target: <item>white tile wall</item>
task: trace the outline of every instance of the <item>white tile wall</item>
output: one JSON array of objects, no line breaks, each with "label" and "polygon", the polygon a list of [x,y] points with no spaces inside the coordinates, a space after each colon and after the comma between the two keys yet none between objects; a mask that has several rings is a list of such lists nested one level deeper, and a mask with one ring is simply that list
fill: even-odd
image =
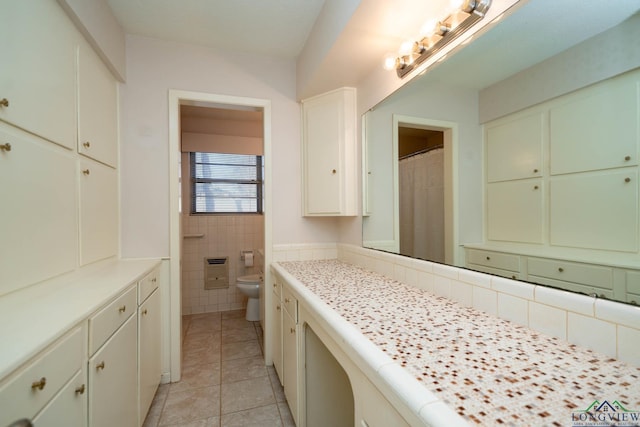
[{"label": "white tile wall", "polygon": [[[204,215],[194,216],[184,214],[183,219],[183,235],[205,234],[203,238],[184,238],[182,252],[182,314],[189,314],[232,310],[243,308],[246,304],[246,298],[235,287],[236,277],[243,275],[257,273],[263,260],[259,255],[258,249],[263,250],[264,246],[264,217],[260,215]],[[204,290],[204,257],[229,257],[229,289]],[[254,250],[254,267],[245,267],[240,258],[241,250]]]},{"label": "white tile wall", "polygon": [[529,328],[614,357],[636,366],[640,366],[640,307],[633,306],[559,290],[424,261],[415,260],[396,255],[345,244],[337,244],[337,258],[366,268],[429,291],[441,296],[451,298],[466,306],[472,306]]},{"label": "white tile wall", "polygon": [[295,245],[274,245],[273,252],[275,261],[288,261],[310,259],[340,259],[428,291],[454,300],[465,306],[471,306],[532,329],[611,356],[640,368],[640,308],[615,302],[489,275],[430,262],[417,260],[347,244],[299,244]]}]

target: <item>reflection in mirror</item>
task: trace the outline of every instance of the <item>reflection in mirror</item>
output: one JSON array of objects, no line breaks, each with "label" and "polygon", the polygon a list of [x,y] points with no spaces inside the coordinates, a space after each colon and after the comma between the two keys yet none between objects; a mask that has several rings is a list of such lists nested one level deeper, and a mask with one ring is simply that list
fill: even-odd
[{"label": "reflection in mirror", "polygon": [[398,128],[399,216],[399,253],[402,255],[444,263],[444,131],[416,128],[403,124]]},{"label": "reflection in mirror", "polygon": [[[365,142],[363,146],[364,189],[363,246],[372,248],[473,269],[504,276],[631,303],[640,303],[639,161],[640,133],[640,48],[627,42],[640,38],[640,5],[635,0],[623,0],[604,8],[584,8],[579,0],[562,1],[534,0],[528,2],[446,60],[410,82],[363,115]],[[437,178],[430,178],[413,164],[430,153],[428,145],[405,152],[404,132],[415,133],[416,129],[443,132],[443,158],[424,160]],[[443,168],[442,188],[437,187],[439,161]],[[430,210],[443,213],[443,217],[431,216]],[[444,210],[434,207],[443,200]],[[451,141],[447,156],[447,134]],[[620,185],[613,191],[607,184]]]}]

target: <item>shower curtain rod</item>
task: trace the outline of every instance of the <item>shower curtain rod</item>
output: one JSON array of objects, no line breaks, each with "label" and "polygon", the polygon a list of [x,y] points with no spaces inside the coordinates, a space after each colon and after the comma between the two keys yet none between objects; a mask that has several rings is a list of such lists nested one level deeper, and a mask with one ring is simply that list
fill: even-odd
[{"label": "shower curtain rod", "polygon": [[430,151],[442,148],[445,146],[442,144],[437,146],[431,147],[418,151],[412,153],[398,158],[400,159],[398,160],[403,160],[408,158],[422,154],[424,154]]}]

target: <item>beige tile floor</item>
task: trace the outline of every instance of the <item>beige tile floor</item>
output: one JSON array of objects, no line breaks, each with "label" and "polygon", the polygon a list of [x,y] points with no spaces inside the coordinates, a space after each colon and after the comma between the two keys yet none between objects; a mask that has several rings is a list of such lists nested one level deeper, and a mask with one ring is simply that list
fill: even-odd
[{"label": "beige tile floor", "polygon": [[180,382],[160,386],[157,392],[143,427],[245,427],[249,426],[262,427],[274,426],[295,427],[280,384],[274,369],[264,365],[262,345],[262,331],[259,322],[249,322],[244,319],[244,311],[230,311],[228,312],[191,315],[183,317],[183,353],[182,378]]}]

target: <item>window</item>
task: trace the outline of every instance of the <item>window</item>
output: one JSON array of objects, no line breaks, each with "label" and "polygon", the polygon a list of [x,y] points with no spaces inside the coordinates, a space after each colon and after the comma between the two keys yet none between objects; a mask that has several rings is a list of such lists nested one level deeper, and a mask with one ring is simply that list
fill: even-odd
[{"label": "window", "polygon": [[262,203],[263,173],[262,156],[250,155],[191,152],[190,156],[191,184],[192,193],[191,198],[191,214],[216,213],[263,213]]}]

